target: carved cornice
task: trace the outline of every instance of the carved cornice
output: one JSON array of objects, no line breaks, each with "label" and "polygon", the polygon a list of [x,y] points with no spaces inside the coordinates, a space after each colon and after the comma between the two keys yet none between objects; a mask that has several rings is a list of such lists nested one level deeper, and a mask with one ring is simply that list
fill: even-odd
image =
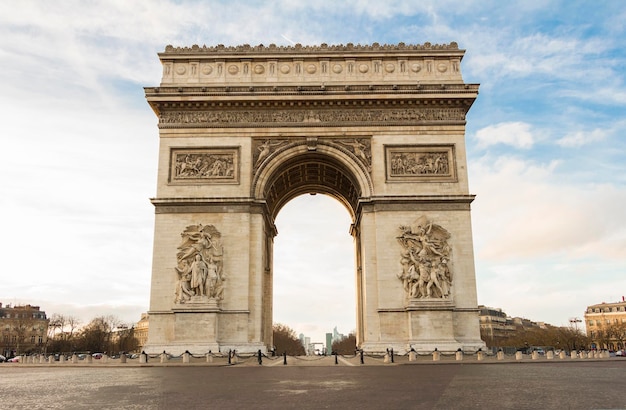
[{"label": "carved cornice", "polygon": [[228,127],[239,126],[272,127],[291,126],[316,127],[333,123],[347,125],[394,125],[434,123],[464,124],[466,114],[478,94],[478,84],[454,84],[424,85],[420,84],[402,85],[378,84],[372,85],[311,86],[215,87],[160,87],[146,88],[146,97],[159,118],[160,128],[203,127]]},{"label": "carved cornice", "polygon": [[221,44],[216,46],[205,46],[193,45],[190,47],[175,47],[171,45],[167,45],[164,52],[159,55],[176,54],[225,53],[229,54],[266,53],[271,54],[282,53],[286,54],[301,53],[314,53],[316,54],[330,52],[342,53],[351,52],[369,52],[367,53],[382,51],[386,52],[401,51],[438,51],[442,50],[447,51],[451,50],[456,51],[460,50],[456,41],[448,44],[431,44],[429,41],[422,44],[406,44],[401,42],[394,45],[374,43],[367,45],[356,44],[351,43],[335,45],[330,45],[323,43],[320,45],[304,46],[300,44],[281,46],[274,44],[267,46],[260,44],[256,46],[252,46],[247,44],[234,46],[226,46]]},{"label": "carved cornice", "polygon": [[356,94],[374,95],[383,93],[396,95],[409,94],[423,95],[428,94],[477,94],[479,84],[452,83],[432,84],[422,84],[418,82],[412,84],[353,84],[327,85],[323,84],[311,85],[265,85],[243,86],[215,86],[211,85],[201,86],[176,86],[144,87],[147,98],[191,96],[236,96],[241,95],[245,96],[300,95],[343,95],[348,96]]}]

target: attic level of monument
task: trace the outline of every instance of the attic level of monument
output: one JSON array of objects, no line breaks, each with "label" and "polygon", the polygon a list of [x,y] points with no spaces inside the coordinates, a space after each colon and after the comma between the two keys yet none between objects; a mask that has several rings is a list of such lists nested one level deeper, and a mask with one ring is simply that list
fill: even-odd
[{"label": "attic level of monument", "polygon": [[159,54],[163,67],[162,86],[172,85],[209,84],[257,85],[268,84],[308,84],[315,83],[325,86],[348,81],[358,84],[365,84],[381,82],[400,84],[421,82],[426,83],[462,83],[460,65],[464,52],[454,43],[441,46],[424,45],[420,46],[349,46],[281,47],[248,46],[228,47],[206,47],[176,48],[168,45],[165,52]]}]

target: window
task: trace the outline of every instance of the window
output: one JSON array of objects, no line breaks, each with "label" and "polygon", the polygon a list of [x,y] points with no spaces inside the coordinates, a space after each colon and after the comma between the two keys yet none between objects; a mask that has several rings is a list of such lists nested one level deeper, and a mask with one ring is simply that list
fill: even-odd
[{"label": "window", "polygon": [[594,325],[594,321],[593,320],[589,320],[589,325],[592,326]]}]

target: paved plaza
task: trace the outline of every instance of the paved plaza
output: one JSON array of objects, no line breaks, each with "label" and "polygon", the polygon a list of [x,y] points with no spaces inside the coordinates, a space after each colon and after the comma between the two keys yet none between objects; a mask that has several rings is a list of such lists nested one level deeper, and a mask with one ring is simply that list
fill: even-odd
[{"label": "paved plaza", "polygon": [[303,362],[292,359],[286,366],[280,361],[265,360],[262,365],[249,360],[230,365],[222,363],[176,363],[120,364],[112,363],[31,365],[27,364],[0,364],[0,409],[335,409],[626,409],[626,359],[613,358],[600,360],[479,362],[473,361],[444,361],[436,363],[426,361],[385,363],[371,359],[364,366],[346,359],[335,365],[333,357],[318,361]]}]

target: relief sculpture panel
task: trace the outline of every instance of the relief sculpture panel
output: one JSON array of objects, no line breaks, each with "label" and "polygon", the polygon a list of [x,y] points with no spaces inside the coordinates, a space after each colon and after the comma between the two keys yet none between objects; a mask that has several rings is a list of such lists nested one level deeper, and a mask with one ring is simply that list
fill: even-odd
[{"label": "relief sculpture panel", "polygon": [[202,148],[198,149],[171,149],[170,172],[170,183],[186,184],[193,183],[239,183],[239,157],[237,148],[221,148],[217,149],[213,148]]},{"label": "relief sculpture panel", "polygon": [[452,182],[456,181],[456,172],[454,158],[454,146],[450,145],[442,146],[386,146],[386,171],[387,181],[392,182],[396,181],[401,182],[427,182],[431,181],[442,182]]},{"label": "relief sculpture panel", "polygon": [[223,272],[223,248],[221,244],[221,234],[213,225],[188,225],[181,234],[181,244],[178,248],[177,257],[177,265],[175,269],[177,277],[177,284],[175,292],[175,303],[180,304],[192,303],[201,304],[207,304],[217,306],[224,296],[223,283],[225,279]]},{"label": "relief sculpture panel", "polygon": [[449,299],[451,294],[452,280],[452,274],[449,262],[451,251],[448,241],[450,234],[442,227],[422,216],[409,226],[400,226],[401,235],[396,238],[402,247],[401,256],[402,271],[396,276],[403,282],[404,290],[409,299]]}]

